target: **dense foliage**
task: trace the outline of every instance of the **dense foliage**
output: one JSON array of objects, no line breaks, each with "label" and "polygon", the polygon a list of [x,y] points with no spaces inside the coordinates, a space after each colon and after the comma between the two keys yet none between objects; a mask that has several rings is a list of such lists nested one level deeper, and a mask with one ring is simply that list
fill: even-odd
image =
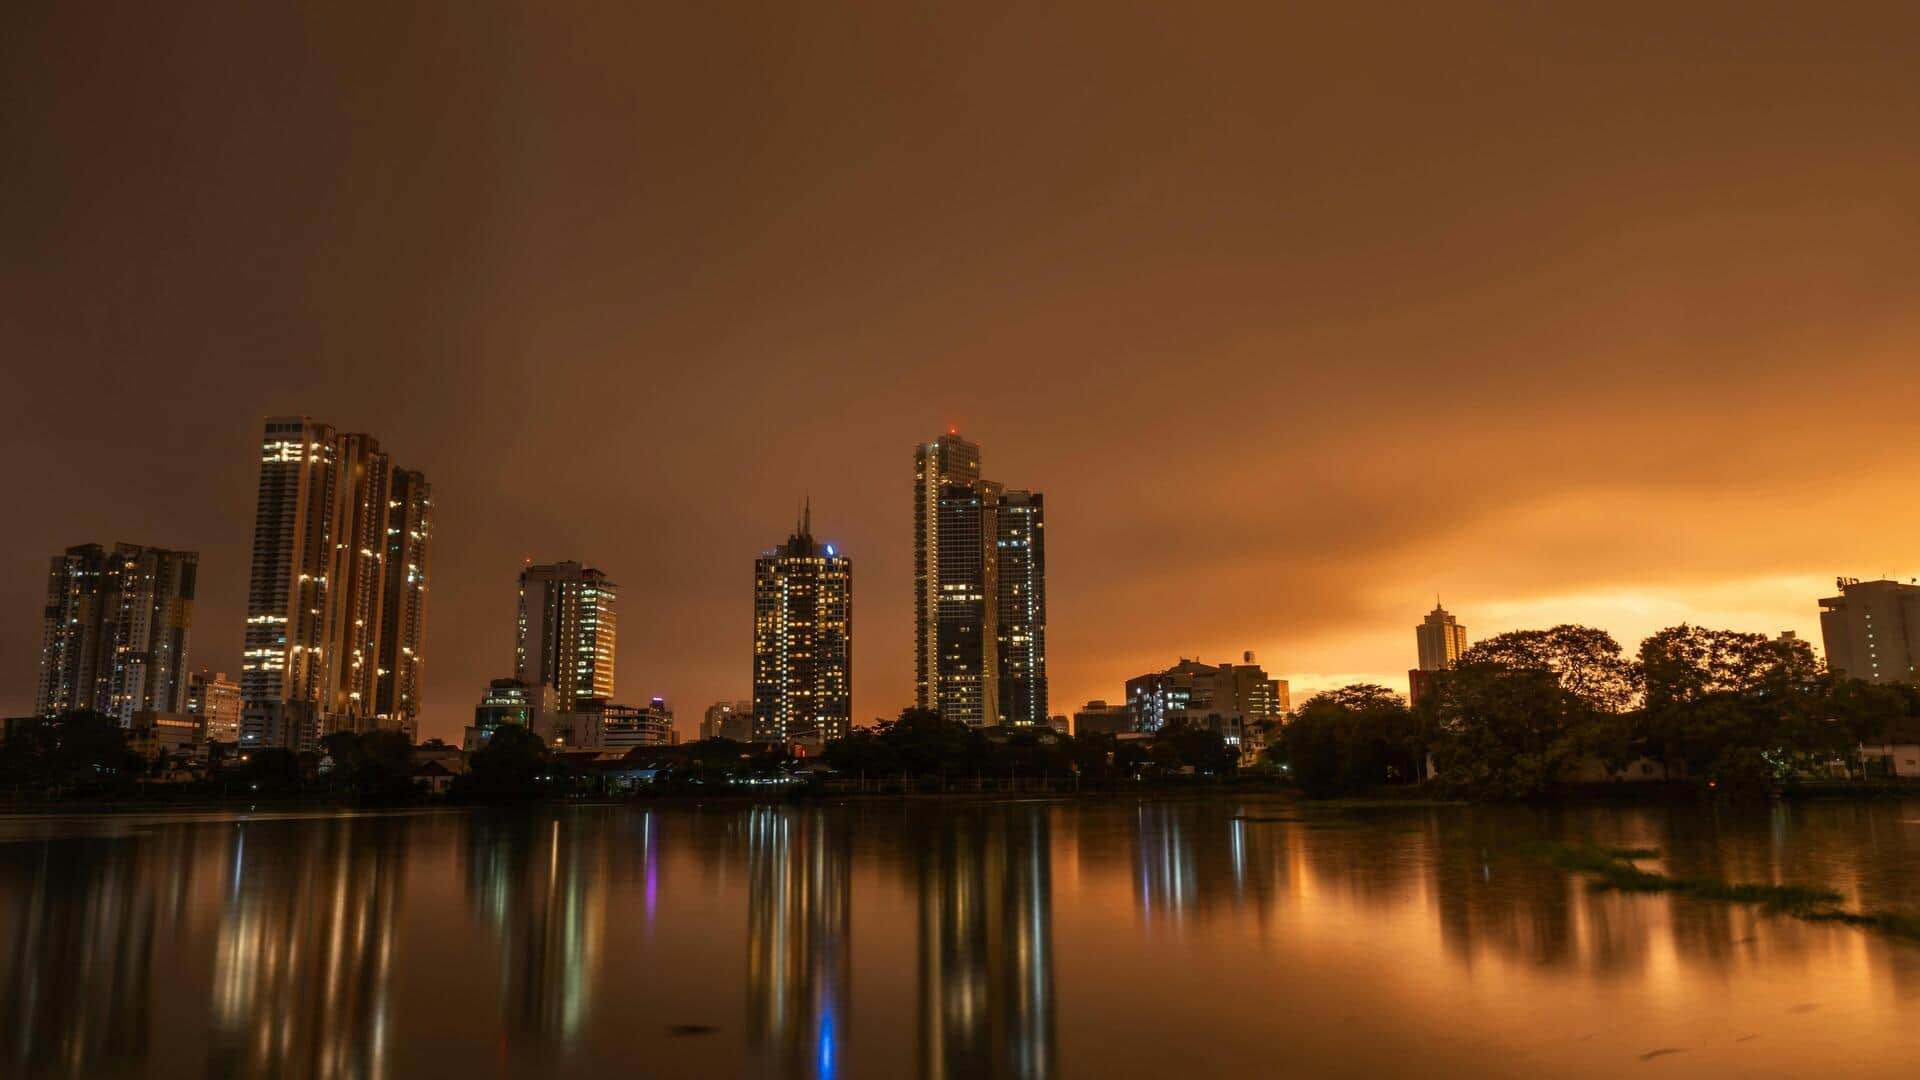
[{"label": "dense foliage", "polygon": [[1409,712],[1380,687],[1356,686],[1313,697],[1293,716],[1279,748],[1297,781],[1308,794],[1325,795],[1412,780],[1424,758],[1438,790],[1478,797],[1529,797],[1578,779],[1603,779],[1639,762],[1655,774],[1729,790],[1755,789],[1790,779],[1816,779],[1848,775],[1856,746],[1878,743],[1920,714],[1920,691],[1908,686],[1877,686],[1827,673],[1804,641],[1682,625],[1648,637],[1630,659],[1609,634],[1588,627],[1565,625],[1500,635],[1472,646],[1451,669],[1433,674],[1431,688]]}]

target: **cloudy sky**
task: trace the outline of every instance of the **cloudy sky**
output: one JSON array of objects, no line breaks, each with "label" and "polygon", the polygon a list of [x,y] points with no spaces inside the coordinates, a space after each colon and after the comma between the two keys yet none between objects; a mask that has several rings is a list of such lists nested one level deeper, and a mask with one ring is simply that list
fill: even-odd
[{"label": "cloudy sky", "polygon": [[689,732],[704,704],[748,691],[752,556],[784,538],[808,493],[817,531],[856,559],[856,719],[891,714],[910,699],[912,445],[953,425],[982,445],[987,475],[1048,495],[1053,711],[1117,693],[1123,678],[1184,655],[1226,660],[1247,648],[1301,690],[1359,677],[1404,686],[1415,623],[1439,595],[1475,636],[1565,620],[1595,622],[1627,642],[1678,620],[1817,637],[1816,602],[1837,575],[1920,575],[1920,424],[1920,9],[1908,4],[932,4],[417,5],[73,4],[28,1],[0,13],[0,434],[11,511],[0,535],[0,713],[31,708],[46,557],[72,543],[125,540],[202,552],[194,664],[237,670],[261,418],[297,412],[378,436],[399,464],[429,473],[439,510],[428,623],[425,734],[455,737],[488,679],[511,671],[515,573],[526,558],[587,560],[622,584],[618,696],[669,696]]}]

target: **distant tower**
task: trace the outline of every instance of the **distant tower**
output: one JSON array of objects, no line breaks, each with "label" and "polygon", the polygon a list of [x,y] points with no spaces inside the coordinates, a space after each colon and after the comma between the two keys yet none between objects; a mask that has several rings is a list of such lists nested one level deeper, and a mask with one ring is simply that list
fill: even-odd
[{"label": "distant tower", "polygon": [[810,506],[785,544],[756,558],[754,598],[753,736],[757,741],[782,742],[801,733],[814,733],[829,741],[847,735],[851,720],[851,560],[830,546],[817,544],[810,532]]},{"label": "distant tower", "polygon": [[1424,671],[1443,671],[1457,661],[1467,648],[1465,627],[1458,623],[1454,616],[1437,605],[1415,629],[1418,649],[1418,669]]},{"label": "distant tower", "polygon": [[618,587],[601,571],[574,561],[526,567],[520,574],[516,653],[516,679],[521,683],[553,687],[555,711],[570,713],[583,698],[611,699],[614,695],[617,621],[615,606]]}]

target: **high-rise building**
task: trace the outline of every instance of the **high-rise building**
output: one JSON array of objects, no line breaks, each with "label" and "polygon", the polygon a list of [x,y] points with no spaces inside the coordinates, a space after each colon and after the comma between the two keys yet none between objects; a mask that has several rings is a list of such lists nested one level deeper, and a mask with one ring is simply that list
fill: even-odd
[{"label": "high-rise building", "polygon": [[999,564],[997,570],[996,652],[999,666],[998,691],[1001,723],[1023,726],[1048,723],[1046,652],[1045,528],[1043,495],[1021,490],[1004,491],[995,510],[995,552]]},{"label": "high-rise building", "polygon": [[1418,649],[1418,665],[1420,670],[1427,671],[1445,670],[1458,660],[1467,648],[1465,628],[1452,615],[1437,605],[1415,629]]},{"label": "high-rise building", "polygon": [[396,469],[393,473],[386,532],[384,593],[375,704],[376,713],[401,718],[403,730],[416,731],[421,691],[428,551],[431,533],[431,487],[420,472]]},{"label": "high-rise building", "polygon": [[1884,580],[1864,581],[1842,577],[1835,581],[1841,595],[1820,599],[1820,623],[1828,668],[1851,677],[1875,683],[1916,683],[1916,659],[1920,657],[1920,585]]},{"label": "high-rise building", "polygon": [[942,646],[940,636],[943,593],[942,552],[954,542],[943,543],[942,521],[947,515],[944,506],[949,489],[968,490],[980,483],[980,448],[952,431],[915,449],[915,546],[914,559],[916,622],[916,704],[922,708],[939,708]]},{"label": "high-rise building", "polygon": [[203,669],[192,674],[189,681],[186,712],[198,718],[204,726],[206,740],[228,743],[239,742],[242,719],[242,703],[240,683],[230,679],[225,672],[215,673]]},{"label": "high-rise building", "polygon": [[432,507],[426,482],[418,473],[397,472],[373,436],[341,432],[304,416],[267,419],[263,438],[241,682],[244,744],[309,748],[330,731],[392,728],[413,736],[421,703],[418,683]]},{"label": "high-rise building", "polygon": [[137,712],[179,713],[187,698],[188,648],[197,573],[197,554],[121,543],[109,551],[99,544],[76,545],[50,560],[35,711],[48,717],[83,708],[111,716],[127,727]]},{"label": "high-rise building", "polygon": [[528,567],[520,573],[515,675],[521,682],[551,686],[555,691],[555,709],[572,712],[578,702],[586,698],[611,699],[615,688],[617,585],[608,581],[604,573],[572,560]]},{"label": "high-rise building", "polygon": [[809,506],[786,543],[758,557],[755,563],[753,698],[753,736],[756,741],[781,742],[806,733],[827,741],[845,736],[851,728],[852,561],[829,545],[818,544],[811,535]]},{"label": "high-rise building", "polygon": [[974,726],[1047,724],[1044,498],[1038,493],[1014,489],[981,478],[979,447],[952,432],[915,449],[916,705]]},{"label": "high-rise building", "polygon": [[1416,704],[1425,697],[1435,685],[1435,672],[1444,671],[1457,662],[1467,649],[1465,628],[1436,601],[1436,606],[1415,629],[1418,654],[1418,666],[1408,672],[1409,701]]},{"label": "high-rise building", "polygon": [[699,733],[702,739],[724,738],[742,742],[753,741],[753,702],[749,701],[717,702],[706,709]]}]

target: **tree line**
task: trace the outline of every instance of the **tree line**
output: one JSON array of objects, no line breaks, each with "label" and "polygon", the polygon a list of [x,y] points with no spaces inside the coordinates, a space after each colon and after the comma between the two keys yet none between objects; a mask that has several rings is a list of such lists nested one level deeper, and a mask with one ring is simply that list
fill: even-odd
[{"label": "tree line", "polygon": [[1644,761],[1666,775],[1725,790],[1761,789],[1788,779],[1830,775],[1849,761],[1858,745],[1879,743],[1920,712],[1920,691],[1903,684],[1876,685],[1827,670],[1805,641],[1684,625],[1664,629],[1647,638],[1632,658],[1604,630],[1562,624],[1549,629],[1513,631],[1473,645],[1448,670],[1431,673],[1431,685],[1411,707],[1383,686],[1355,685],[1316,695],[1297,710],[1270,754],[1308,795],[1326,795],[1418,781],[1431,763],[1431,783],[1442,792],[1482,798],[1523,798],[1548,792],[1597,767],[1612,774]]}]

